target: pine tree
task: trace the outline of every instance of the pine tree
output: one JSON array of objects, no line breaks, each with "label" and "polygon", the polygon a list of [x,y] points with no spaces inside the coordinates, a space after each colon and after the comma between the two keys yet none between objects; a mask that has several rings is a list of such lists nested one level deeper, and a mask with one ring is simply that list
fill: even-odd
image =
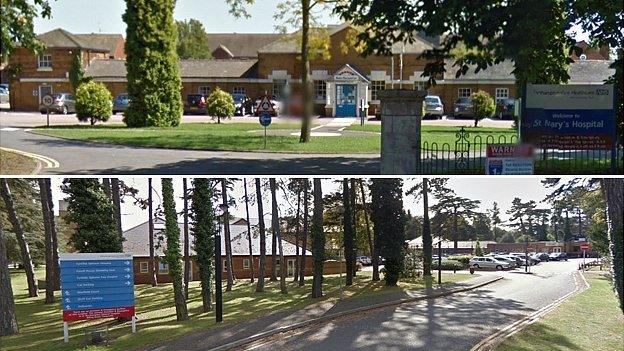
[{"label": "pine tree", "polygon": [[323,199],[321,181],[319,178],[314,178],[313,183],[313,192],[314,204],[311,233],[313,242],[312,252],[313,256],[313,281],[311,298],[318,298],[323,296],[322,283],[323,285],[323,275],[325,256],[325,235],[323,221]]},{"label": "pine tree", "polygon": [[[225,212],[223,213],[224,223],[223,231],[224,235],[225,246],[227,279],[226,291],[231,291],[233,286],[234,278],[233,273],[232,256],[231,237],[230,232],[229,217],[230,219],[228,207],[227,206]],[[222,194],[223,205],[228,205],[227,184],[227,179],[221,179],[221,196]]]},{"label": "pine tree", "polygon": [[2,224],[0,220],[0,336],[5,336],[19,333],[18,324],[15,309],[14,296],[13,296],[9,266],[6,254],[6,242]]},{"label": "pine tree", "polygon": [[260,249],[259,268],[258,279],[256,287],[256,292],[264,292],[264,284],[266,268],[266,231],[265,227],[263,205],[261,184],[261,180],[258,178],[255,179],[256,196],[258,208],[259,231],[260,241]]},{"label": "pine tree", "polygon": [[149,239],[148,237],[149,253],[149,261],[148,265],[150,278],[150,282],[152,286],[157,286],[156,262],[155,258],[154,235],[154,219],[153,198],[152,191],[153,193],[153,188],[152,184],[153,182],[152,178],[148,178],[148,201],[147,205],[148,209],[148,231]]},{"label": "pine tree", "polygon": [[299,287],[304,285],[305,272],[306,266],[306,258],[307,242],[309,227],[309,193],[310,183],[308,179],[304,179],[303,182],[303,209],[304,213],[303,218],[303,233],[301,261],[299,279]]},{"label": "pine tree", "polygon": [[272,203],[272,222],[274,227],[274,231],[273,235],[277,243],[278,250],[280,263],[280,290],[282,294],[287,294],[286,279],[286,263],[284,260],[282,240],[280,230],[280,220],[278,211],[278,207],[276,195],[276,182],[275,178],[270,178],[270,187]]},{"label": "pine tree", "polygon": [[175,0],[126,0],[126,12],[122,17],[127,26],[125,51],[127,56],[126,62],[127,72],[127,88],[131,103],[124,115],[124,122],[130,127],[159,126],[177,126],[180,122],[182,111],[181,86],[178,57],[176,51],[176,33],[173,15]]},{"label": "pine tree", "polygon": [[52,223],[54,220],[54,216],[49,207],[48,200],[47,190],[45,179],[39,178],[38,180],[40,192],[40,199],[42,210],[45,233],[45,257],[46,261],[45,276],[46,287],[45,288],[46,293],[45,300],[45,304],[53,303],[55,299],[54,298],[55,278],[54,261],[52,231]]},{"label": "pine tree", "polygon": [[67,199],[68,205],[68,221],[75,225],[75,230],[69,240],[70,245],[77,251],[85,253],[108,252],[122,252],[122,239],[119,234],[115,219],[113,207],[97,178],[72,178],[64,180],[61,190],[68,195]]},{"label": "pine tree", "polygon": [[164,253],[164,261],[168,264],[169,270],[169,274],[172,280],[174,292],[174,296],[176,311],[176,317],[177,321],[181,321],[188,320],[188,314],[186,302],[183,289],[182,257],[180,250],[180,230],[178,224],[177,214],[175,206],[173,185],[171,178],[162,178],[162,192],[165,221],[165,234],[167,247]]},{"label": "pine tree", "polygon": [[212,272],[213,268],[212,263],[214,259],[214,239],[217,229],[215,224],[218,219],[215,216],[212,198],[213,192],[207,178],[195,178],[193,181],[193,188],[191,200],[191,217],[193,228],[193,234],[195,239],[194,246],[199,267],[199,272],[201,281],[202,303],[203,312],[207,312],[212,310],[211,294],[212,292]]},{"label": "pine tree", "polygon": [[343,207],[344,211],[343,218],[343,233],[344,249],[346,268],[346,278],[345,285],[350,286],[353,282],[353,273],[355,269],[355,242],[353,226],[353,216],[351,204],[350,194],[349,179],[345,178],[343,181]]},{"label": "pine tree", "polygon": [[250,281],[253,285],[255,276],[254,269],[254,261],[252,243],[252,235],[250,219],[249,205],[249,201],[247,185],[246,179],[244,177],[243,181],[244,191],[244,198],[246,213],[246,220],[248,241],[249,253],[250,265],[251,273]]}]

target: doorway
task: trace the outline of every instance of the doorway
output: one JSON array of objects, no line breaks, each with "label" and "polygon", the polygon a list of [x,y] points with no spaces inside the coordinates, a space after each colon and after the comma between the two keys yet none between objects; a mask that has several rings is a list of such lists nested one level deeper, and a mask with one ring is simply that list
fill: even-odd
[{"label": "doorway", "polygon": [[336,117],[356,117],[356,110],[357,92],[355,84],[337,84],[336,87]]}]

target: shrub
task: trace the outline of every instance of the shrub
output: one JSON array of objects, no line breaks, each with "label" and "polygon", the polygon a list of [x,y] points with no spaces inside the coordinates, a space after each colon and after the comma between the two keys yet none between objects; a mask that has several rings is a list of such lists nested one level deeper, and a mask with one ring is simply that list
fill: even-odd
[{"label": "shrub", "polygon": [[234,101],[232,96],[228,93],[223,91],[217,87],[208,97],[206,103],[206,111],[209,116],[217,117],[219,124],[221,118],[229,118],[234,115],[235,109]]},{"label": "shrub", "polygon": [[[442,270],[460,270],[465,268],[463,264],[461,262],[454,260],[446,259],[442,259],[441,264]],[[438,262],[439,261],[435,260],[432,264],[432,270],[437,270],[439,266],[438,267]]]},{"label": "shrub", "polygon": [[98,121],[106,122],[112,114],[112,96],[104,84],[91,81],[80,84],[76,93],[76,115],[80,122],[90,121],[91,125],[93,125]]},{"label": "shrub", "polygon": [[419,278],[422,273],[422,256],[414,249],[406,249],[405,259],[404,260],[404,265],[401,274],[401,278]]},{"label": "shrub", "polygon": [[474,109],[475,128],[477,126],[479,121],[484,118],[491,117],[494,115],[496,108],[495,102],[491,96],[487,92],[483,91],[479,91],[471,95],[471,97]]},{"label": "shrub", "polygon": [[464,268],[468,267],[469,263],[469,260],[474,256],[468,255],[450,255],[452,256],[448,256],[446,259],[460,262]]},{"label": "shrub", "polygon": [[475,256],[483,256],[484,254],[483,250],[481,246],[480,241],[477,240],[474,251]]}]

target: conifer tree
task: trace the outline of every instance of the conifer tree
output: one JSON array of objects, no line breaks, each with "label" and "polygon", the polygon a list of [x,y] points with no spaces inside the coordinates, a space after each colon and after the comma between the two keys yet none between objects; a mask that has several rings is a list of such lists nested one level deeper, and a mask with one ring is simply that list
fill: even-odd
[{"label": "conifer tree", "polygon": [[318,298],[323,296],[322,286],[323,282],[323,273],[325,257],[325,241],[326,243],[323,221],[323,201],[321,181],[318,177],[313,180],[313,203],[314,205],[311,231],[312,239],[313,271],[312,298]]},{"label": "conifer tree", "polygon": [[214,253],[214,239],[217,229],[215,226],[217,219],[215,216],[212,199],[213,193],[207,178],[197,178],[193,180],[193,189],[191,197],[191,217],[194,239],[195,237],[194,246],[199,267],[199,272],[201,280],[202,302],[203,313],[212,310],[211,293],[212,276]]},{"label": "conifer tree", "polygon": [[182,112],[181,85],[178,57],[176,51],[176,33],[173,15],[175,0],[127,0],[126,12],[122,17],[127,26],[126,44],[125,44],[127,76],[127,89],[131,101],[124,115],[124,122],[130,127],[159,126],[177,126],[180,122]]}]

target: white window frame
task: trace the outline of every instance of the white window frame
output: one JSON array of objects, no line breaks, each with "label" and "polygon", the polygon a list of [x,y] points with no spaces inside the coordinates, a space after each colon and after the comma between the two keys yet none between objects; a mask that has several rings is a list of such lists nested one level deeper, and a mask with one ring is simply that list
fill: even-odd
[{"label": "white window frame", "polygon": [[227,263],[226,259],[222,259],[222,270],[223,272],[227,272]]},{"label": "white window frame", "polygon": [[246,269],[250,269],[251,267],[251,262],[249,258],[244,258],[243,261],[243,268]]},{"label": "white window frame", "polygon": [[[469,98],[472,94],[472,88],[458,88],[458,98]],[[467,96],[466,94],[467,92]]]},{"label": "white window frame", "polygon": [[509,88],[500,87],[495,89],[495,99],[496,101],[509,98]]},{"label": "white window frame", "polygon": [[235,86],[234,88],[233,86],[232,93],[234,94],[238,94],[245,95],[246,93],[246,88],[241,86]]},{"label": "white window frame", "polygon": [[322,101],[326,100],[327,96],[327,85],[325,81],[321,80],[314,80],[313,84],[314,86],[314,99],[319,101],[323,100]]},{"label": "white window frame", "polygon": [[375,101],[379,100],[377,95],[379,91],[382,91],[386,89],[386,83],[385,81],[377,80],[373,80],[370,85],[371,89],[371,100]]},{"label": "white window frame", "polygon": [[426,87],[427,82],[421,81],[415,81],[413,85],[413,90],[420,91],[425,91],[427,90]]},{"label": "white window frame", "polygon": [[[159,262],[158,265],[158,274],[169,274],[169,267],[167,263],[163,262]],[[164,267],[166,269],[161,269]]]},{"label": "white window frame", "polygon": [[207,96],[210,94],[210,90],[211,90],[210,86],[199,86],[197,90],[199,95],[200,94]]},{"label": "white window frame", "polygon": [[149,262],[147,262],[141,261],[143,262],[139,262],[139,272],[143,274],[148,273],[149,273]]},{"label": "white window frame", "polygon": [[52,60],[52,55],[48,53],[44,53],[39,55],[38,56],[37,66],[38,70],[52,70],[53,66],[52,65],[53,61]]}]

